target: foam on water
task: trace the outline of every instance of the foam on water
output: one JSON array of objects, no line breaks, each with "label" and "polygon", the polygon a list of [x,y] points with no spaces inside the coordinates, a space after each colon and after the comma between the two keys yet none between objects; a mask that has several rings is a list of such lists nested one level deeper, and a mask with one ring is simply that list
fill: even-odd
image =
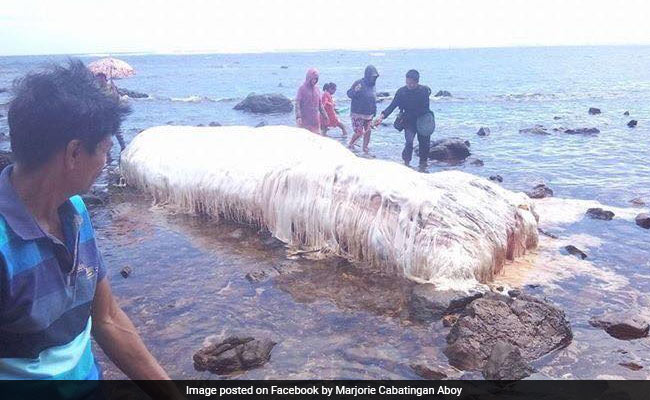
[{"label": "foam on water", "polygon": [[639,212],[644,212],[643,208],[625,208],[608,206],[594,200],[571,199],[563,198],[549,197],[547,198],[535,200],[535,207],[540,216],[539,223],[541,227],[553,227],[561,225],[567,225],[578,221],[585,217],[586,211],[590,208],[600,208],[614,212],[616,218],[633,221]]},{"label": "foam on water", "polygon": [[414,281],[435,283],[440,286],[464,288],[491,280],[508,259],[512,260],[537,245],[537,225],[533,202],[523,194],[510,192],[482,178],[458,171],[421,174],[396,163],[358,158],[338,142],[296,128],[273,126],[261,128],[239,127],[180,127],[162,126],[143,130],[130,144],[122,155],[122,171],[128,182],[152,194],[157,202],[189,212],[200,213],[265,227],[278,239],[292,246],[340,256],[377,268],[399,273]]}]

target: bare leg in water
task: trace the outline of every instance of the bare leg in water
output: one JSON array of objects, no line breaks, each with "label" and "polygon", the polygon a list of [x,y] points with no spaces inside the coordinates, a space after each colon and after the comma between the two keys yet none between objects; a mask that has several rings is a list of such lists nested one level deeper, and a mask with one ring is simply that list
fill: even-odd
[{"label": "bare leg in water", "polygon": [[342,134],[343,136],[347,136],[347,131],[345,125],[341,122],[339,122],[337,126],[342,130]]},{"label": "bare leg in water", "polygon": [[369,151],[368,146],[370,141],[371,129],[369,125],[367,129],[364,133],[363,136],[363,152],[365,153],[369,153]]}]

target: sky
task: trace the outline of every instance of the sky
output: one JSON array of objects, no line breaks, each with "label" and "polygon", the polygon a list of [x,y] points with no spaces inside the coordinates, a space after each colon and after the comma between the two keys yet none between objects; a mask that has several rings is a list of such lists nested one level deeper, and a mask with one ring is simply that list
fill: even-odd
[{"label": "sky", "polygon": [[155,53],[225,53],[335,49],[469,48],[484,47],[633,44],[650,44],[649,2],[642,0],[359,0],[172,0],[165,1],[117,0],[3,0],[0,6],[0,55],[89,54],[134,52]]}]

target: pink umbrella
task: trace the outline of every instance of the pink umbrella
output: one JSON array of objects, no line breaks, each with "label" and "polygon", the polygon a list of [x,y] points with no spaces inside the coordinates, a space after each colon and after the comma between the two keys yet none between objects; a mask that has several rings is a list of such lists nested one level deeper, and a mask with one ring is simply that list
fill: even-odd
[{"label": "pink umbrella", "polygon": [[101,73],[105,75],[109,80],[129,77],[135,74],[135,70],[128,63],[115,58],[109,57],[97,60],[89,64],[88,68],[93,74],[97,75]]}]

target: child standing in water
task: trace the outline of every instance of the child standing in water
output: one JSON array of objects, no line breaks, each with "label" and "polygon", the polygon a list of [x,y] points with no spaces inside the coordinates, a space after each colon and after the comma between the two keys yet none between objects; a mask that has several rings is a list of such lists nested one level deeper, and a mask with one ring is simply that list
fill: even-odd
[{"label": "child standing in water", "polygon": [[324,136],[329,128],[337,127],[341,129],[343,136],[347,136],[347,131],[344,125],[338,118],[335,108],[335,104],[332,96],[335,94],[337,87],[335,83],[331,82],[324,85],[323,88],[322,103],[329,120],[329,123],[325,124],[326,123],[321,124]]}]

